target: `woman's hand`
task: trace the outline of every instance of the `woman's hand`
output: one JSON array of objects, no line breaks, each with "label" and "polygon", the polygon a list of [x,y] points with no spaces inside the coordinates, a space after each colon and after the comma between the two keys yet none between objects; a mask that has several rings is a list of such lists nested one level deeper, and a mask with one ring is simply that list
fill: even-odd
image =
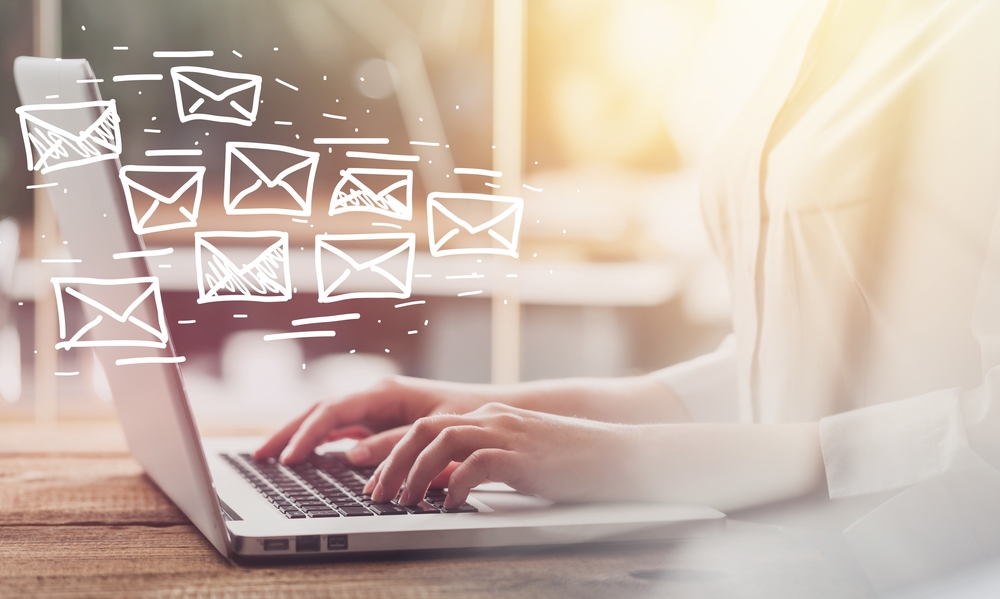
[{"label": "woman's hand", "polygon": [[307,458],[317,446],[327,442],[345,438],[363,439],[348,454],[348,459],[360,466],[371,466],[380,463],[404,435],[411,424],[419,418],[435,414],[460,414],[474,410],[499,394],[487,386],[452,383],[405,377],[389,377],[369,390],[335,401],[327,401],[316,403],[300,416],[287,424],[263,444],[254,454],[255,460],[279,456],[283,463],[295,463]]},{"label": "woman's hand", "polygon": [[346,438],[360,439],[359,444],[346,455],[357,466],[374,466],[384,460],[417,419],[437,414],[465,414],[494,401],[531,411],[587,418],[597,421],[627,423],[685,421],[687,417],[683,406],[667,387],[650,376],[620,379],[580,379],[561,381],[544,381],[503,386],[454,383],[405,377],[389,377],[371,389],[339,400],[319,402],[278,431],[255,452],[255,459],[278,457],[285,463],[296,463],[306,458],[317,446],[329,441]]},{"label": "woman's hand", "polygon": [[364,490],[378,502],[393,500],[402,487],[401,504],[412,505],[422,500],[431,482],[453,462],[462,462],[450,475],[445,506],[450,508],[463,504],[472,488],[487,480],[506,483],[518,491],[557,501],[591,501],[611,499],[626,484],[628,475],[620,466],[627,455],[633,427],[603,423],[530,411],[496,403],[490,403],[467,414],[441,414],[418,419],[375,472]]},{"label": "woman's hand", "polygon": [[[403,487],[402,503],[419,503],[435,476],[434,484],[448,487],[447,507],[456,507],[466,500],[471,489],[485,480],[503,482],[520,491],[557,501],[651,500],[712,505],[724,511],[796,497],[823,485],[825,478],[817,423],[769,425],[708,424],[670,424],[686,417],[669,391],[648,376],[607,382],[590,380],[498,386],[451,383],[393,376],[367,391],[336,401],[318,403],[272,436],[255,454],[256,460],[280,455],[285,464],[303,460],[321,443],[342,438],[362,438],[347,457],[359,466],[380,465],[366,487],[376,501],[391,501]],[[662,424],[610,424],[600,419],[621,422],[658,422]]]}]

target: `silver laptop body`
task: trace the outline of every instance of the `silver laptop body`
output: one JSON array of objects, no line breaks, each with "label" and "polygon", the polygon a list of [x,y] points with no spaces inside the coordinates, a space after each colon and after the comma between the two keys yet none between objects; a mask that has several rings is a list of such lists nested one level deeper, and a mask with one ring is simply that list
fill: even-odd
[{"label": "silver laptop body", "polygon": [[[469,502],[478,512],[289,519],[261,494],[227,459],[252,451],[261,440],[245,438],[200,439],[188,404],[179,365],[170,362],[175,353],[168,339],[161,347],[94,347],[110,383],[114,402],[131,451],[152,479],[220,552],[229,557],[303,557],[406,550],[543,545],[672,539],[710,534],[723,530],[724,514],[704,506],[632,503],[600,504],[554,504],[537,498],[486,486],[472,493]],[[151,282],[145,257],[128,258],[129,253],[143,251],[142,240],[133,233],[119,176],[120,162],[116,156],[48,171],[45,178],[61,232],[76,263],[74,277],[94,280]],[[83,131],[101,117],[104,109],[95,77],[87,61],[20,57],[15,61],[14,74],[23,107],[37,107],[25,112],[66,132]],[[129,302],[114,285],[94,285],[97,301],[120,305]],[[153,322],[157,317],[148,305],[138,304],[130,314],[142,322]],[[57,116],[43,107],[69,103],[93,103]],[[38,149],[25,142],[29,162],[39,158]],[[84,308],[85,320],[100,315],[87,304]],[[29,119],[27,129],[43,127]]]}]

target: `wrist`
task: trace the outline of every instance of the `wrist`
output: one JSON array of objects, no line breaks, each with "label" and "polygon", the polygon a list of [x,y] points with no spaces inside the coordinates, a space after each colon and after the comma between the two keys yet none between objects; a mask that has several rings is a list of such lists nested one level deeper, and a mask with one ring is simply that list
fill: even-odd
[{"label": "wrist", "polygon": [[629,488],[629,498],[709,505],[724,511],[795,498],[821,487],[826,479],[816,423],[768,425],[750,424],[705,424],[648,425],[635,427],[635,435],[627,446],[626,461],[622,466],[633,480]]},{"label": "wrist", "polygon": [[679,422],[688,422],[689,418],[683,404],[670,387],[653,377],[647,375],[614,379],[575,379],[556,381],[542,381],[501,386],[486,387],[487,402],[494,401],[527,410],[613,423],[632,424]]}]

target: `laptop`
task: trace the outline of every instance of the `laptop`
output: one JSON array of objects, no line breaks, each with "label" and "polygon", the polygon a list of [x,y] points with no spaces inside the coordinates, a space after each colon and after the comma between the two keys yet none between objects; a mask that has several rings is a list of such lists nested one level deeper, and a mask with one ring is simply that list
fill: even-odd
[{"label": "laptop", "polygon": [[120,125],[113,101],[103,101],[88,61],[19,57],[14,66],[28,168],[41,172],[73,265],[72,275],[52,278],[58,302],[78,302],[82,321],[60,320],[60,349],[92,348],[105,371],[130,451],[158,487],[176,504],[218,551],[232,559],[302,558],[378,552],[669,540],[718,533],[724,526],[724,514],[704,506],[649,503],[556,504],[494,484],[479,486],[460,509],[443,509],[443,492],[431,490],[417,508],[372,503],[361,491],[372,470],[351,467],[337,453],[315,454],[303,464],[289,467],[273,461],[255,462],[250,455],[261,439],[241,438],[200,439],[188,402],[177,356],[170,342],[158,280],[148,269],[143,241],[133,230],[120,177]]}]

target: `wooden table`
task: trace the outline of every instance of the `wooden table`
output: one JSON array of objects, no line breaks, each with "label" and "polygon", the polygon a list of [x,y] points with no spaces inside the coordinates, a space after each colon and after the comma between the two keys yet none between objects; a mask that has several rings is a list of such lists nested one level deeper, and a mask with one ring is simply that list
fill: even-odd
[{"label": "wooden table", "polygon": [[729,521],[725,535],[671,543],[403,555],[359,561],[263,566],[236,565],[223,558],[149,480],[127,452],[120,429],[113,423],[38,428],[33,425],[0,424],[0,597],[56,596],[61,597],[388,597],[523,597],[624,598],[671,597],[872,597],[864,584],[827,560],[814,548],[771,526]]}]

